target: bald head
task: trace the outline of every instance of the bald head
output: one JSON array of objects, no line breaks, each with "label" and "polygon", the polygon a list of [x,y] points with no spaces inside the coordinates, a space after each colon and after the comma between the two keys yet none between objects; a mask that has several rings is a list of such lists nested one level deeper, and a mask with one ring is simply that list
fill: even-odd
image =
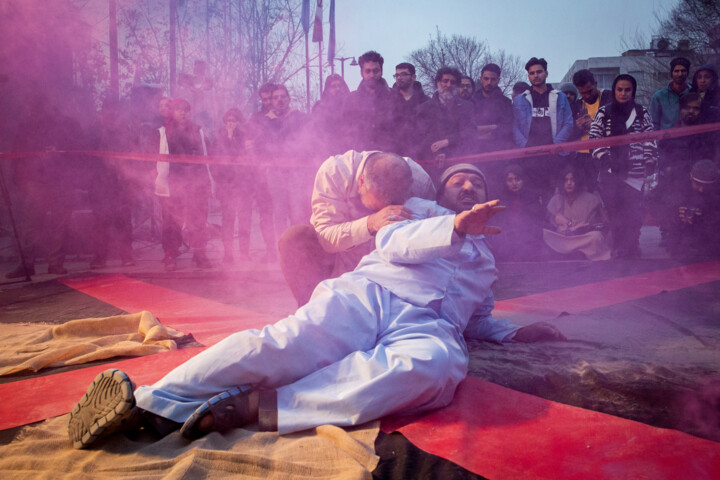
[{"label": "bald head", "polygon": [[359,191],[362,203],[371,210],[377,211],[389,205],[402,205],[411,197],[412,170],[406,161],[401,157],[392,153],[377,152],[372,154],[366,159],[363,171],[359,178]]}]

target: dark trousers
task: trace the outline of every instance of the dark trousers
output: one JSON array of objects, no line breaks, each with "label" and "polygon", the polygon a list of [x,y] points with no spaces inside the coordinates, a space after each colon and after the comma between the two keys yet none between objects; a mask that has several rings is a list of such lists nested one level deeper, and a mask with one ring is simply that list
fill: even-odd
[{"label": "dark trousers", "polygon": [[640,255],[639,244],[640,231],[643,223],[643,212],[642,193],[629,186],[621,176],[603,172],[600,177],[599,184],[600,191],[608,212],[610,227],[616,252],[619,257],[633,257]]},{"label": "dark trousers", "polygon": [[208,212],[209,188],[209,179],[204,178],[195,180],[185,178],[171,179],[170,184],[170,197],[161,197],[161,203],[163,220],[162,235],[162,245],[166,256],[175,258],[179,255],[182,242],[182,228],[184,224],[188,234],[188,242],[195,255],[204,255],[207,240],[206,235],[206,228]]},{"label": "dark trousers", "polygon": [[73,207],[76,199],[75,191],[72,187],[58,183],[48,183],[27,181],[19,188],[18,205],[18,213],[20,236],[26,265],[32,266],[44,247],[46,251],[49,266],[62,266],[65,258],[69,225]]},{"label": "dark trousers", "polygon": [[97,258],[103,260],[107,259],[109,246],[113,241],[117,244],[119,256],[123,260],[130,260],[132,256],[132,212],[131,185],[127,182],[122,181],[114,171],[108,168],[100,173],[91,186],[89,193],[95,219],[95,229],[93,243],[93,248]]},{"label": "dark trousers", "polygon": [[304,225],[294,225],[287,229],[281,236],[279,240],[279,253],[281,269],[288,285],[300,307],[309,301],[315,287],[322,281],[332,277],[335,255],[327,252],[323,249],[318,240],[317,234],[310,224]]}]

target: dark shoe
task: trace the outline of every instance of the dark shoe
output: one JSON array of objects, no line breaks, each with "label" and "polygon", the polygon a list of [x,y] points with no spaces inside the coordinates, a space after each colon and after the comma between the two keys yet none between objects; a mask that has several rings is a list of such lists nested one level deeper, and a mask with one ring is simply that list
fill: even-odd
[{"label": "dark shoe", "polygon": [[203,254],[197,254],[193,256],[193,260],[195,264],[198,268],[204,269],[208,269],[212,268],[212,265],[208,258]]},{"label": "dark shoe", "polygon": [[176,257],[172,256],[166,256],[163,260],[164,266],[166,271],[175,271],[177,268],[177,261]]},{"label": "dark shoe", "polygon": [[[221,393],[211,398],[200,406],[185,422],[181,428],[180,432],[183,437],[191,440],[199,438],[212,431],[223,432],[234,428],[238,428],[257,421],[258,409],[257,403],[250,400],[252,389],[242,392],[237,388],[232,389]],[[204,420],[209,414],[211,421]]]},{"label": "dark shoe", "polygon": [[[8,279],[22,278],[26,277],[26,270],[22,264],[6,274],[5,277]],[[28,266],[27,271],[27,276],[35,275],[35,271],[34,266]]]},{"label": "dark shoe", "polygon": [[48,274],[60,275],[64,275],[68,273],[68,270],[66,269],[61,265],[50,265],[48,268]]},{"label": "dark shoe", "polygon": [[90,267],[94,269],[97,268],[102,268],[106,267],[107,262],[105,258],[103,257],[95,256],[91,262],[90,263]]},{"label": "dark shoe", "polygon": [[134,385],[126,374],[117,369],[110,369],[101,373],[96,377],[88,388],[87,392],[71,412],[68,427],[68,435],[73,443],[73,447],[79,449],[87,447],[99,439],[116,432],[135,428],[140,424],[141,418],[139,409],[135,408],[134,392]]}]

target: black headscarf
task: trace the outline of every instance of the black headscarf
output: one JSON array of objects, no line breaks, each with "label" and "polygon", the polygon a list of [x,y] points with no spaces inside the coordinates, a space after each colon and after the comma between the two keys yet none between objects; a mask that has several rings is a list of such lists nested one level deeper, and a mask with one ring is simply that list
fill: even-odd
[{"label": "black headscarf", "polygon": [[[612,86],[612,101],[608,106],[608,116],[610,123],[610,136],[616,136],[623,135],[627,133],[626,123],[632,111],[636,107],[635,99],[637,88],[637,82],[633,76],[626,74],[620,74],[614,80]],[[613,171],[627,169],[627,159],[629,155],[629,145],[619,145],[610,148],[611,158],[618,163],[613,169]],[[629,102],[621,103],[616,101],[615,90],[617,83],[623,80],[629,81],[632,86],[632,97]]]},{"label": "black headscarf", "polygon": [[[625,124],[635,106],[635,97],[637,89],[637,82],[633,76],[626,74],[620,74],[614,79],[612,86],[613,95],[612,100],[608,107],[608,111],[611,123],[611,136],[624,135],[627,130]],[[617,102],[615,96],[615,89],[618,82],[623,80],[628,81],[632,84],[632,97],[630,101],[623,103]]]},{"label": "black headscarf", "polygon": [[718,87],[719,82],[718,79],[718,74],[716,68],[711,64],[707,64],[698,68],[695,72],[693,76],[691,87],[691,92],[699,92],[697,82],[697,77],[700,71],[707,71],[712,75],[713,80],[706,93],[713,93]]}]

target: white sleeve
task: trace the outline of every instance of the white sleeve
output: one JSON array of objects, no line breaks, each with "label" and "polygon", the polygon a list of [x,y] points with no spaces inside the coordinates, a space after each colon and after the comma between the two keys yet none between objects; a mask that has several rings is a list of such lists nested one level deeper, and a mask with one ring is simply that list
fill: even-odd
[{"label": "white sleeve", "polygon": [[457,253],[460,249],[464,241],[454,230],[454,223],[455,213],[437,205],[436,203],[415,198],[412,198],[404,205],[410,209],[417,220],[409,220],[388,225],[379,230],[376,237],[376,248],[381,258],[392,263],[418,264]]},{"label": "white sleeve", "polygon": [[321,246],[328,252],[333,253],[342,252],[371,240],[372,236],[367,228],[367,216],[358,219],[348,220],[352,217],[348,202],[349,194],[348,189],[355,185],[347,179],[354,179],[354,171],[342,162],[330,162],[326,161],[317,172],[312,199],[312,211],[311,222],[317,233]]}]

